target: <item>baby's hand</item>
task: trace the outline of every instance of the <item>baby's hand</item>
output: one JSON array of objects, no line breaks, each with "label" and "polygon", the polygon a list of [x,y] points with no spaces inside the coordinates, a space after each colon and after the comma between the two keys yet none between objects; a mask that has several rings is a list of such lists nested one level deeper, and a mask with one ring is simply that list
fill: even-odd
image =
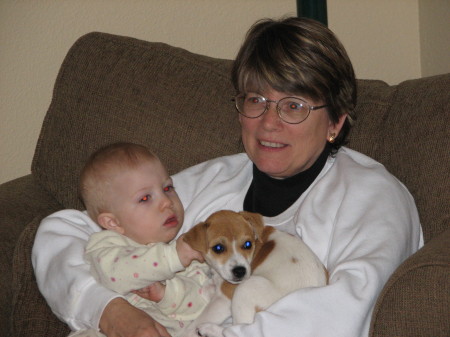
[{"label": "baby's hand", "polygon": [[136,294],[141,297],[154,302],[160,302],[163,298],[165,294],[165,288],[166,286],[160,282],[155,282],[144,288],[133,291],[131,292]]},{"label": "baby's hand", "polygon": [[202,262],[204,261],[203,257],[200,252],[197,251],[191,248],[192,247],[183,240],[183,235],[177,239],[176,244],[176,248],[180,261],[184,267],[186,267],[190,265],[193,260],[199,260],[197,261]]}]

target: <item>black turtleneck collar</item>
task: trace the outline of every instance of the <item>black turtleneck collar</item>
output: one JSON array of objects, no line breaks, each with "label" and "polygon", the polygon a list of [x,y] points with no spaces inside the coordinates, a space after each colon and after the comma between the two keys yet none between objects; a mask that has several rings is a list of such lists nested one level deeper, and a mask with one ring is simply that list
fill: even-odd
[{"label": "black turtleneck collar", "polygon": [[253,164],[253,179],[245,198],[244,203],[244,210],[252,212],[256,212],[268,217],[272,217],[280,214],[290,207],[312,183],[320,173],[324,166],[332,148],[327,144],[324,150],[313,165],[308,169],[291,177],[283,179],[279,179],[273,178],[262,172]]}]

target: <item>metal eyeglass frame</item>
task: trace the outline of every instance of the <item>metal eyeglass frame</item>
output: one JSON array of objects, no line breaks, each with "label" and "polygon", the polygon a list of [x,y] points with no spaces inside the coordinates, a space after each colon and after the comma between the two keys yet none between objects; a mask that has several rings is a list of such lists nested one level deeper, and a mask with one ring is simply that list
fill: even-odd
[{"label": "metal eyeglass frame", "polygon": [[[313,106],[309,105],[308,103],[301,98],[293,96],[288,96],[284,97],[277,101],[268,99],[261,95],[257,96],[264,99],[265,103],[265,109],[257,116],[252,117],[247,115],[243,112],[239,110],[238,103],[238,98],[241,98],[246,95],[241,94],[236,96],[231,100],[235,102],[235,107],[238,112],[243,116],[247,118],[253,119],[258,118],[262,115],[269,110],[269,103],[276,103],[276,110],[279,117],[283,122],[290,124],[299,124],[305,121],[309,116],[311,111],[320,109],[328,106],[329,105]],[[302,101],[303,106],[308,108],[308,113],[305,118],[298,122],[289,122],[283,119],[279,105],[279,102],[288,98],[293,98]]]}]

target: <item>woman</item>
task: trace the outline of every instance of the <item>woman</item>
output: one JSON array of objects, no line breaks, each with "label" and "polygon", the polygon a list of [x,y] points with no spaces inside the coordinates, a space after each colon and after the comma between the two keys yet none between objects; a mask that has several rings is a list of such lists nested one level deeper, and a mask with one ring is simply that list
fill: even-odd
[{"label": "woman", "polygon": [[[380,164],[361,154],[343,147],[354,119],[353,113],[356,97],[355,77],[352,66],[344,49],[332,32],[319,23],[303,18],[287,18],[279,21],[265,20],[256,23],[250,30],[234,64],[231,76],[237,92],[235,100],[242,132],[242,139],[246,153],[215,159],[190,168],[174,176],[174,183],[185,209],[185,224],[193,225],[219,209],[245,210],[263,213],[267,224],[302,237],[326,266],[330,275],[328,287],[302,289],[290,294],[256,316],[254,324],[226,328],[224,336],[364,336],[368,333],[371,311],[378,295],[389,276],[401,262],[417,250],[423,242],[417,211],[413,199],[405,187]],[[44,219],[37,235],[33,258],[39,287],[55,312],[75,329],[99,326],[109,336],[168,336],[165,330],[149,317],[107,292],[88,276],[82,257],[86,233],[98,230],[86,227],[83,212],[66,211]],[[64,280],[51,283],[62,271],[52,269],[52,262],[58,255],[64,257],[79,268]],[[51,287],[62,287],[74,292],[66,301],[52,294]],[[48,252],[44,242],[57,237],[63,248]],[[88,304],[91,310],[83,311]]]}]

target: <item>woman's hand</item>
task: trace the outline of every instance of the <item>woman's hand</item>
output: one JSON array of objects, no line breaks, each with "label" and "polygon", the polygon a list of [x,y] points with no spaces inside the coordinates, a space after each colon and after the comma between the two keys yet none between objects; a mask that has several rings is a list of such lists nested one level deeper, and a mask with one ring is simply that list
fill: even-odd
[{"label": "woman's hand", "polygon": [[115,298],[106,306],[100,320],[100,328],[103,333],[109,337],[171,337],[165,328],[144,312],[134,307],[122,298]]}]

